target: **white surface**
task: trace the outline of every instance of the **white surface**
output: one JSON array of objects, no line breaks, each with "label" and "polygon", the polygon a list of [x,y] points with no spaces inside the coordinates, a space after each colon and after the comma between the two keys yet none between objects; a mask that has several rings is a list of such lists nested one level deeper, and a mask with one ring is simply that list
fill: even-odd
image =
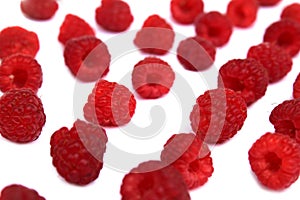
[{"label": "white surface", "polygon": [[[100,5],[100,0],[90,0],[86,1],[74,0],[59,0],[59,9],[53,19],[39,22],[25,18],[19,8],[19,0],[0,0],[0,29],[10,26],[17,25],[37,33],[40,40],[40,50],[35,58],[42,65],[44,82],[38,94],[42,99],[47,117],[47,121],[42,133],[38,140],[32,143],[24,145],[14,144],[0,137],[0,188],[12,183],[19,183],[36,190],[48,200],[69,199],[87,199],[91,200],[104,199],[116,200],[120,199],[119,190],[124,173],[114,170],[107,165],[103,168],[98,179],[89,185],[81,187],[67,183],[57,173],[51,162],[49,141],[52,133],[63,126],[71,127],[74,121],[73,94],[76,81],[65,66],[63,58],[63,47],[57,40],[59,28],[66,14],[71,13],[75,14],[86,20],[97,31],[97,37],[105,41],[118,34],[107,33],[97,25],[94,19],[95,8]],[[248,109],[248,117],[242,130],[231,140],[227,143],[214,147],[212,153],[215,171],[205,186],[191,192],[191,199],[230,199],[235,200],[242,199],[291,200],[298,199],[300,195],[300,180],[295,183],[288,189],[281,192],[270,191],[259,185],[251,171],[248,159],[248,151],[254,141],[260,137],[265,132],[274,130],[268,119],[271,110],[278,104],[292,96],[292,85],[299,71],[300,61],[299,54],[294,60],[293,70],[281,81],[269,86],[266,95]],[[106,129],[110,142],[127,152],[144,153],[161,148],[167,138],[172,134],[180,131],[190,132],[189,119],[180,119],[182,112],[180,102],[174,93],[156,101],[143,101],[138,99],[137,109],[132,122],[144,126],[150,125],[150,108],[157,104],[164,107],[167,118],[166,126],[161,130],[166,134],[160,134],[155,140],[143,141],[126,137],[119,129]],[[236,29],[227,45],[217,50],[215,66],[218,68],[230,59],[239,58],[245,58],[248,48],[261,42],[265,28],[273,22],[278,20],[283,7],[297,0],[283,0],[278,6],[267,8],[260,8],[256,22],[250,29]],[[172,24],[174,29],[179,33],[188,36],[194,36],[194,26],[180,26],[171,19],[169,9],[169,0],[128,0],[135,19],[129,30],[139,29],[146,17],[152,14],[159,14]],[[109,73],[105,78],[111,81],[120,81],[132,68],[135,63],[142,59],[145,55],[135,52],[123,56],[113,62]],[[199,74],[183,70],[173,53],[163,57],[172,67],[186,79],[197,96],[207,89],[204,82],[196,82],[199,78]],[[205,11],[217,10],[224,13],[229,0],[205,0]],[[182,120],[188,125],[181,130],[177,126]],[[129,83],[128,88],[133,89]]]}]

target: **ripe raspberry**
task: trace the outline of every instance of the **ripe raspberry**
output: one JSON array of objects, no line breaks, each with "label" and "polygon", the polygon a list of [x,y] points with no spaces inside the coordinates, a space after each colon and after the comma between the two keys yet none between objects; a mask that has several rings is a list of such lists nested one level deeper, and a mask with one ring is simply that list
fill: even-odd
[{"label": "ripe raspberry", "polygon": [[[140,165],[124,176],[121,187],[120,192],[122,196],[121,200],[152,200],[156,199],[173,200],[191,200],[187,186],[186,186],[182,177],[178,171],[173,167],[169,166],[159,169],[153,171],[153,166],[153,164],[157,166],[161,164],[157,161],[149,161]],[[145,168],[152,169],[151,171],[146,171],[145,173]]]},{"label": "ripe raspberry", "polygon": [[197,102],[194,106],[190,116],[191,125],[194,132],[205,142],[213,144],[218,143],[222,143],[228,140],[234,136],[242,127],[245,120],[247,116],[247,106],[243,98],[231,89],[223,88],[217,88],[219,89],[208,90],[202,95],[197,98]]},{"label": "ripe raspberry", "polygon": [[219,87],[225,87],[233,90],[242,96],[247,104],[248,105],[252,104],[259,99],[264,96],[265,92],[266,92],[269,81],[266,69],[262,65],[261,63],[254,59],[250,58],[246,59],[234,59],[229,61],[222,66],[219,70],[218,83]]},{"label": "ripe raspberry", "polygon": [[40,65],[35,59],[30,56],[25,55],[21,54],[14,54],[14,55],[4,58],[0,66],[0,89],[3,93],[11,89],[22,88],[30,88],[36,93],[42,84],[42,70]]},{"label": "ripe raspberry", "polygon": [[95,12],[95,16],[97,24],[101,26],[103,28],[109,31],[117,32],[121,32],[124,31],[129,28],[134,19],[131,13],[129,5],[125,2],[120,0],[102,0],[101,6],[97,8]]},{"label": "ripe raspberry", "polygon": [[298,77],[297,75],[295,82],[294,80],[293,89],[293,97],[296,98],[300,98],[300,74],[299,72]]},{"label": "ripe raspberry", "polygon": [[0,102],[0,132],[2,136],[11,141],[18,143],[26,143],[31,142],[37,139],[41,133],[41,132],[46,120],[46,118],[41,100],[35,95],[31,89],[13,89],[1,95]]},{"label": "ripe raspberry", "polygon": [[153,54],[162,55],[166,54],[173,44],[175,36],[175,34],[170,24],[166,22],[166,20],[157,15],[150,15],[145,21],[142,28],[139,32],[138,31],[134,40],[134,44],[142,51],[146,53]]},{"label": "ripe raspberry", "polygon": [[178,23],[185,24],[192,24],[194,21],[197,15],[198,15],[201,13],[203,13],[204,5],[203,1],[201,0],[172,0],[170,4],[170,8],[172,16]]},{"label": "ripe raspberry", "polygon": [[226,16],[230,19],[234,26],[240,27],[242,28],[246,28],[250,26],[255,22],[257,15],[258,9],[258,5],[256,0],[233,0],[231,1],[230,1],[227,7]]},{"label": "ripe raspberry", "polygon": [[216,49],[214,45],[209,41],[205,39],[198,36],[194,36],[196,37],[190,37],[186,39],[181,41],[177,49],[177,57],[179,61],[185,69],[193,71],[200,71],[204,70],[208,68],[212,65],[215,60]]},{"label": "ripe raspberry", "polygon": [[37,191],[33,189],[28,188],[22,185],[16,184],[11,184],[2,189],[1,193],[0,200],[45,200],[45,198],[39,195]]},{"label": "ripe raspberry", "polygon": [[106,148],[106,144],[108,140],[106,134],[105,130],[98,126],[93,125],[80,120],[76,120],[73,126],[70,130],[68,128],[64,127],[56,131],[51,137],[50,146],[51,144],[51,150],[52,162],[55,167],[57,171],[67,182],[72,183],[78,185],[85,185],[97,179],[103,166],[103,156],[105,152]]},{"label": "ripe raspberry", "polygon": [[212,42],[215,46],[219,47],[225,45],[229,40],[232,33],[233,27],[229,19],[224,15],[216,11],[212,11],[207,13],[201,14],[195,19],[195,23],[196,33],[197,35],[206,39]]},{"label": "ripe raspberry", "polygon": [[36,55],[39,49],[39,42],[37,34],[33,32],[29,31],[18,26],[11,26],[13,27],[8,27],[4,29],[0,32],[0,59],[2,59],[10,55],[17,53],[21,53],[29,55],[33,57]]},{"label": "ripe raspberry", "polygon": [[273,43],[286,50],[292,57],[296,55],[299,52],[300,48],[300,24],[292,20],[284,19],[281,20],[273,23],[265,30],[264,39],[263,37],[264,42],[268,42]]},{"label": "ripe raspberry", "polygon": [[148,57],[143,60],[139,61],[134,67],[132,74],[132,81],[133,87],[141,97],[148,99],[153,99],[158,98],[168,93],[173,84],[175,78],[175,74],[172,69],[168,63],[158,58],[152,57]]},{"label": "ripe raspberry", "polygon": [[289,19],[294,20],[299,23],[300,23],[300,3],[293,3],[289,5],[284,8],[281,14],[281,19]]},{"label": "ripe raspberry", "polygon": [[106,44],[99,39],[93,36],[82,36],[70,40],[67,42],[64,51],[64,57],[66,65],[74,76],[81,81],[86,82],[90,82],[95,81],[107,74],[109,70],[110,60],[111,57],[106,45]]},{"label": "ripe raspberry", "polygon": [[71,14],[67,14],[64,19],[63,23],[61,24],[59,33],[58,38],[58,39],[61,43],[65,45],[67,42],[70,39],[88,35],[91,36],[95,36],[95,32],[91,26],[83,19],[75,15]]},{"label": "ripe raspberry", "polygon": [[52,18],[58,9],[58,2],[57,4],[56,0],[42,0],[44,1],[38,0],[22,0],[20,4],[21,11],[30,18],[38,20],[46,20]]},{"label": "ripe raspberry", "polygon": [[273,190],[281,190],[287,188],[298,179],[300,167],[300,149],[298,144],[293,140],[287,136],[281,134],[275,133],[267,133],[262,136],[253,144],[248,153],[249,155],[249,160],[252,170],[257,177],[258,180],[265,186]]},{"label": "ripe raspberry", "polygon": [[280,80],[285,76],[286,76],[291,69],[293,64],[291,56],[284,50],[274,44],[265,42],[255,46],[252,46],[248,51],[247,57],[249,58],[253,58],[259,61],[267,71],[269,79],[269,82],[272,83]]},{"label": "ripe raspberry", "polygon": [[124,125],[128,123],[131,119],[135,111],[136,103],[134,96],[126,87],[115,82],[109,82],[105,80],[99,80],[96,84],[91,94],[89,95],[88,100],[84,107],[84,115],[87,120],[93,123],[98,124],[102,126],[114,127]]},{"label": "ripe raspberry", "polygon": [[275,131],[275,132],[284,134],[288,135],[292,138],[296,139],[296,141],[300,142],[300,126],[299,122],[300,112],[300,99],[294,99],[292,100],[287,100],[276,106],[272,111],[269,118],[270,122],[274,125]]},{"label": "ripe raspberry", "polygon": [[257,0],[260,5],[263,6],[273,6],[279,3],[281,0]]}]

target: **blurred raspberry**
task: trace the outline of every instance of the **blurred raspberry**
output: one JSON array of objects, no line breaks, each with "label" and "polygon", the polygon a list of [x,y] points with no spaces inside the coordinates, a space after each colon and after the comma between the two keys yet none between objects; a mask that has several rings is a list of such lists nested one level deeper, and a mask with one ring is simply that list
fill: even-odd
[{"label": "blurred raspberry", "polygon": [[21,0],[20,7],[23,13],[29,17],[33,19],[40,20],[46,20],[52,18],[58,9],[58,2],[57,4],[56,0]]},{"label": "blurred raspberry", "polygon": [[39,195],[37,191],[33,189],[31,189],[19,184],[12,184],[3,188],[1,192],[0,200],[45,200],[45,198]]},{"label": "blurred raspberry", "polygon": [[281,14],[281,19],[289,19],[294,20],[299,23],[300,23],[300,3],[294,3],[290,4],[284,8]]},{"label": "blurred raspberry", "polygon": [[172,0],[170,4],[170,8],[172,16],[176,21],[177,22],[183,24],[192,24],[194,21],[197,15],[198,15],[201,13],[203,13],[204,5],[203,1],[201,0]]},{"label": "blurred raspberry", "polygon": [[297,77],[296,78],[296,79],[293,84],[293,97],[296,98],[300,98],[300,72]]},{"label": "blurred raspberry", "polygon": [[263,6],[274,6],[280,2],[282,0],[257,0],[260,5]]}]

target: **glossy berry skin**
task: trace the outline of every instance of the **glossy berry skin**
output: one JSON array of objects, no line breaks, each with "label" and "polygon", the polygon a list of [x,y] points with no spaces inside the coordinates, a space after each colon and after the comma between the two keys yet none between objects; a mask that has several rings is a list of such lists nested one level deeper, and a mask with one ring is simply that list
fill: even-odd
[{"label": "glossy berry skin", "polygon": [[172,0],[170,4],[170,9],[172,17],[176,20],[175,21],[181,24],[192,24],[195,20],[196,17],[201,13],[203,13],[204,5],[203,1],[201,0]]},{"label": "glossy berry skin", "polygon": [[[243,98],[238,94],[232,90],[227,88],[217,88],[219,89],[207,90],[204,94],[199,96],[196,102],[190,115],[191,126],[193,130],[200,138],[202,140],[210,144],[219,144],[229,140],[241,129],[247,116],[247,105]],[[217,110],[219,112],[214,112]]]},{"label": "glossy berry skin", "polygon": [[52,18],[56,12],[58,10],[59,6],[56,0],[42,0],[44,1],[38,0],[22,0],[20,4],[20,7],[23,13],[27,16],[32,19],[39,20],[46,20]]},{"label": "glossy berry skin", "polygon": [[3,188],[1,192],[0,199],[1,200],[45,200],[45,198],[39,195],[37,191],[33,189],[25,187],[25,186],[18,184],[12,184]]},{"label": "glossy berry skin", "polygon": [[299,73],[295,80],[293,84],[293,97],[296,98],[300,98],[300,75]]},{"label": "glossy berry skin", "polygon": [[299,176],[300,166],[300,149],[298,144],[294,140],[287,136],[277,133],[266,133],[259,138],[252,146],[248,152],[250,165],[252,170],[261,184],[267,188],[274,190],[281,190],[285,189],[289,187],[297,180]]},{"label": "glossy berry skin", "polygon": [[93,89],[92,93],[88,96],[88,100],[83,109],[84,111],[84,116],[86,120],[98,125],[102,126],[111,127],[116,127],[124,125],[129,123],[135,111],[136,105],[136,101],[134,96],[128,88],[115,82],[110,82],[102,79],[98,81]]},{"label": "glossy berry skin", "polygon": [[31,89],[13,89],[1,95],[0,102],[0,134],[7,139],[13,142],[20,143],[28,143],[33,141],[37,139],[40,135],[43,127],[46,121],[46,118],[41,100],[36,95]]},{"label": "glossy berry skin", "polygon": [[288,19],[293,20],[299,23],[300,23],[300,3],[294,3],[290,4],[284,8],[282,12],[280,17],[282,18],[280,19]]},{"label": "glossy berry skin", "polygon": [[56,169],[59,174],[68,182],[77,185],[86,185],[92,182],[97,179],[103,166],[103,156],[106,149],[107,137],[104,129],[98,126],[93,125],[80,120],[77,120],[73,125],[71,129],[64,127],[54,132],[54,133],[51,137],[50,146],[51,144],[51,150],[52,162]]}]

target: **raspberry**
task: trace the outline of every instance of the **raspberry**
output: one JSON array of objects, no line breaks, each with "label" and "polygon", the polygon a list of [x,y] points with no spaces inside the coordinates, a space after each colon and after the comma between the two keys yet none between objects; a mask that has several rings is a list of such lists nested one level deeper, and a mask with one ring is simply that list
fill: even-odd
[{"label": "raspberry", "polygon": [[153,54],[162,55],[166,54],[173,44],[175,36],[175,34],[170,24],[166,22],[166,20],[162,18],[158,15],[150,15],[145,21],[141,30],[137,32],[136,36],[134,40],[134,44],[142,51],[146,53]]},{"label": "raspberry", "polygon": [[300,72],[297,77],[296,78],[296,79],[293,84],[293,97],[296,98],[300,98]]},{"label": "raspberry", "polygon": [[80,120],[76,120],[71,129],[63,127],[55,132],[51,137],[50,146],[51,144],[51,150],[52,162],[55,167],[57,171],[67,182],[72,183],[78,185],[84,185],[88,184],[97,179],[103,166],[103,156],[105,152],[106,148],[106,144],[108,140],[106,134],[105,130],[98,126],[92,125]]},{"label": "raspberry", "polygon": [[158,98],[168,93],[173,84],[175,78],[175,74],[172,69],[168,63],[158,58],[152,57],[148,57],[143,60],[139,61],[134,67],[132,74],[132,81],[133,87],[141,97],[148,99],[153,99]]},{"label": "raspberry", "polygon": [[281,0],[257,0],[260,5],[263,6],[273,6],[279,3]]},{"label": "raspberry", "polygon": [[264,68],[261,63],[254,59],[249,58],[247,59],[234,59],[229,61],[222,66],[219,70],[218,83],[219,87],[225,87],[233,90],[242,96],[248,105],[252,104],[259,99],[264,96],[269,82],[267,72]]},{"label": "raspberry", "polygon": [[13,27],[8,27],[4,29],[0,32],[0,59],[2,59],[10,55],[17,53],[21,53],[29,55],[33,57],[36,55],[39,49],[39,42],[37,34],[33,32],[27,30],[18,26],[11,26]]},{"label": "raspberry", "polygon": [[31,142],[37,139],[41,133],[41,132],[46,120],[46,118],[41,100],[34,94],[32,90],[28,89],[13,89],[1,95],[0,102],[0,132],[2,136],[11,141],[18,143],[26,143]]},{"label": "raspberry", "polygon": [[288,135],[292,138],[296,139],[299,143],[300,141],[300,125],[299,121],[300,113],[300,99],[295,99],[291,100],[287,100],[276,106],[272,111],[269,118],[270,122],[274,125],[275,131],[276,132]]},{"label": "raspberry", "polygon": [[70,39],[88,35],[91,36],[95,36],[95,32],[93,29],[86,21],[79,17],[75,15],[71,14],[67,14],[64,19],[63,23],[61,24],[59,33],[58,38],[58,39],[61,43],[65,45],[67,42]]},{"label": "raspberry", "polygon": [[256,0],[234,0],[230,1],[227,7],[226,16],[230,19],[234,26],[240,27],[242,28],[246,28],[252,25],[256,19],[258,10],[258,5]]},{"label": "raspberry", "polygon": [[14,55],[4,58],[0,66],[0,89],[3,93],[11,89],[22,88],[30,88],[36,93],[42,84],[42,70],[40,65],[35,59],[30,56],[25,55],[21,54],[14,54]]},{"label": "raspberry", "polygon": [[25,186],[17,184],[11,184],[2,189],[1,193],[0,200],[45,200],[45,198],[39,195],[37,191],[33,189],[25,187]]},{"label": "raspberry", "polygon": [[251,47],[248,51],[247,57],[249,58],[253,58],[259,61],[267,71],[269,78],[269,82],[272,83],[278,81],[288,74],[290,71],[292,67],[293,62],[291,56],[285,51],[281,48],[271,43],[261,43],[261,44],[254,46]]},{"label": "raspberry", "polygon": [[97,8],[95,12],[95,16],[97,24],[101,26],[103,28],[109,31],[116,32],[120,32],[124,31],[129,28],[129,27],[133,21],[133,17],[131,13],[129,5],[125,2],[120,0],[102,0],[102,2],[101,6]]},{"label": "raspberry", "polygon": [[253,144],[248,153],[249,155],[249,160],[252,170],[257,177],[261,184],[273,190],[281,190],[287,188],[297,180],[299,175],[300,165],[300,152],[299,145],[293,140],[287,136],[281,134],[275,133],[267,133],[262,136]]},{"label": "raspberry", "polygon": [[247,116],[247,106],[243,98],[238,94],[231,89],[223,88],[217,88],[219,89],[208,90],[202,95],[197,98],[197,102],[194,106],[190,116],[191,125],[194,132],[205,142],[213,144],[218,143],[222,143],[228,140],[234,136],[242,127],[245,120]]},{"label": "raspberry", "polygon": [[213,63],[215,59],[216,49],[214,45],[209,41],[205,39],[198,36],[194,36],[196,37],[190,37],[185,39],[180,42],[178,47],[177,50],[177,57],[179,61],[185,69],[193,71],[199,71],[204,70],[210,67]]},{"label": "raspberry", "polygon": [[90,82],[95,81],[107,74],[109,70],[110,60],[111,57],[106,45],[106,44],[99,39],[93,36],[82,36],[70,40],[67,42],[64,51],[64,59],[66,65],[74,76],[81,81],[86,82]]},{"label": "raspberry", "polygon": [[164,167],[160,169],[145,172],[145,168],[151,168],[161,164],[157,161],[149,161],[140,165],[127,174],[125,176],[122,181],[120,192],[122,196],[121,200],[152,200],[156,199],[173,200],[189,200],[191,199],[186,186],[182,177],[178,171],[174,167],[170,166]]},{"label": "raspberry", "polygon": [[233,27],[229,19],[224,15],[216,11],[212,11],[210,12],[201,14],[195,19],[195,23],[196,33],[197,35],[206,39],[212,42],[215,46],[219,47],[225,45],[229,40],[232,33]]},{"label": "raspberry", "polygon": [[172,163],[172,164],[182,175],[189,189],[194,189],[203,185],[207,182],[209,177],[212,175],[213,171],[212,160],[210,156],[210,151],[207,145],[200,140],[196,135],[191,133],[187,134],[182,133],[180,134],[176,134],[171,137],[164,146],[164,150],[162,151],[161,158],[162,162],[168,164]]},{"label": "raspberry", "polygon": [[289,5],[284,8],[281,14],[281,19],[289,19],[294,20],[299,23],[300,23],[300,3],[293,3]]},{"label": "raspberry", "polygon": [[30,18],[38,20],[46,20],[52,18],[58,9],[58,2],[57,4],[56,0],[42,0],[44,1],[38,0],[22,0],[20,4],[21,11],[27,16]]},{"label": "raspberry", "polygon": [[197,15],[198,15],[201,13],[203,13],[204,5],[203,1],[201,0],[172,0],[170,4],[170,8],[172,17],[179,23],[184,24],[192,24],[194,21]]},{"label": "raspberry", "polygon": [[281,20],[273,23],[266,29],[266,30],[264,34],[264,39],[263,37],[264,42],[268,42],[273,43],[286,50],[292,57],[296,55],[299,52],[300,48],[300,25],[296,22],[292,20],[284,19]]},{"label": "raspberry", "polygon": [[91,94],[89,95],[88,100],[84,107],[84,115],[87,120],[93,123],[98,124],[102,126],[114,127],[124,125],[128,123],[131,119],[135,111],[136,105],[136,101],[133,94],[124,86],[119,84],[115,82],[109,82],[105,80],[99,80],[96,84]]}]

